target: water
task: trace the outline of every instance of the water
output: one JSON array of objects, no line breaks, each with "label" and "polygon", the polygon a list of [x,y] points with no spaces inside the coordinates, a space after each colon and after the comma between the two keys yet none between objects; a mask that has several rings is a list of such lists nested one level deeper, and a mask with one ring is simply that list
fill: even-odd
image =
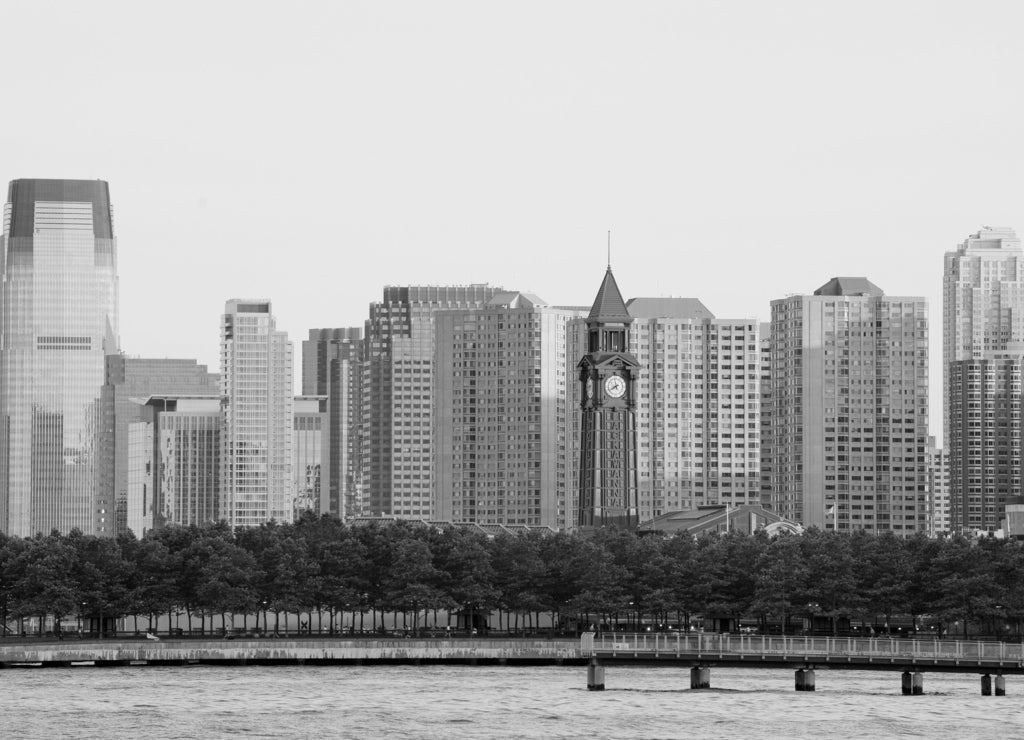
[{"label": "water", "polygon": [[1007,697],[981,697],[978,675],[925,673],[925,696],[907,697],[900,693],[900,672],[816,671],[817,692],[794,692],[792,670],[711,669],[711,690],[689,691],[689,669],[610,666],[606,668],[606,692],[586,691],[586,667],[355,666],[56,668],[0,671],[0,738],[144,738],[151,740],[179,738],[620,738],[815,738],[925,738],[1024,737],[1024,676],[1007,676]]}]

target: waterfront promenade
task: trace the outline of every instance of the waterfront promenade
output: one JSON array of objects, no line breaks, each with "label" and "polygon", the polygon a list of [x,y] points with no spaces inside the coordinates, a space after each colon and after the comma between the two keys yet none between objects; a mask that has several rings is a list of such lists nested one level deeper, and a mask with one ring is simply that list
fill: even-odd
[{"label": "waterfront promenade", "polygon": [[1024,643],[881,638],[734,635],[713,633],[659,634],[586,633],[578,639],[460,637],[450,638],[340,638],[308,637],[276,639],[149,639],[141,638],[53,641],[24,640],[0,643],[0,668],[93,667],[164,665],[367,665],[379,664],[450,665],[587,665],[587,687],[603,689],[606,665],[684,666],[691,667],[691,689],[711,688],[711,668],[793,668],[797,691],[815,691],[815,669],[846,669],[901,672],[904,694],[923,693],[924,672],[979,673],[983,694],[1005,694],[1005,675],[1024,674]]},{"label": "waterfront promenade", "polygon": [[134,639],[72,640],[64,641],[0,643],[0,668],[40,667],[215,664],[224,665],[319,664],[455,664],[584,665],[586,661],[580,654],[580,642],[575,639],[472,638],[410,639],[354,639],[313,637],[293,639],[164,639],[160,640]]}]

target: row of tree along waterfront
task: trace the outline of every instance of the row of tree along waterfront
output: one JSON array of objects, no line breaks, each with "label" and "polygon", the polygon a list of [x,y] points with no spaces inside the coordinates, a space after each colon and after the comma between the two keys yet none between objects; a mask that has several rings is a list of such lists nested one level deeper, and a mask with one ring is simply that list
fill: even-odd
[{"label": "row of tree along waterfront", "polygon": [[834,635],[853,629],[882,635],[897,623],[928,635],[1020,639],[1024,610],[1024,545],[1015,541],[835,534],[812,529],[799,536],[727,535],[638,537],[624,532],[604,531],[588,536],[536,532],[490,538],[474,530],[396,521],[347,526],[334,518],[307,516],[294,523],[232,530],[225,525],[162,528],[142,537],[99,538],[75,532],[23,538],[0,536],[0,621],[6,634],[20,634],[30,622],[39,633],[76,622],[88,631],[103,631],[115,618],[132,617],[135,631],[152,629],[159,616],[182,615],[190,633],[276,632],[282,616],[294,615],[310,634],[337,634],[346,614],[350,631],[382,630],[387,616],[413,633],[471,626],[512,633],[535,630],[542,623],[568,630],[589,628],[662,629],[697,624],[789,632],[813,629]]}]

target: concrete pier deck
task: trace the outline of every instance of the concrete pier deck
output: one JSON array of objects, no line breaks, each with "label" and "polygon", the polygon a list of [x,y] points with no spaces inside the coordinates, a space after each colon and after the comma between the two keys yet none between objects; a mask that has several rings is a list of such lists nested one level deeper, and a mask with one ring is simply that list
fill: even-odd
[{"label": "concrete pier deck", "polygon": [[671,664],[689,666],[748,667],[781,668],[806,665],[839,669],[894,670],[904,671],[909,669],[950,672],[979,672],[996,671],[1009,674],[1024,674],[1024,643],[953,640],[922,640],[887,638],[822,637],[709,634],[585,634],[580,639],[580,656],[597,659],[603,663]]}]

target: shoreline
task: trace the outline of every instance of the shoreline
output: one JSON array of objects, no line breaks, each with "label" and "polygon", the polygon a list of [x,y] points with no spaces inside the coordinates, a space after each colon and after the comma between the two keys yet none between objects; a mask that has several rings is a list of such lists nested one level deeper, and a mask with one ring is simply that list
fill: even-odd
[{"label": "shoreline", "polygon": [[182,665],[361,665],[365,664],[550,665],[585,665],[578,639],[516,639],[479,637],[422,639],[312,638],[236,639],[111,639],[36,643],[0,644],[0,669],[48,667]]}]

